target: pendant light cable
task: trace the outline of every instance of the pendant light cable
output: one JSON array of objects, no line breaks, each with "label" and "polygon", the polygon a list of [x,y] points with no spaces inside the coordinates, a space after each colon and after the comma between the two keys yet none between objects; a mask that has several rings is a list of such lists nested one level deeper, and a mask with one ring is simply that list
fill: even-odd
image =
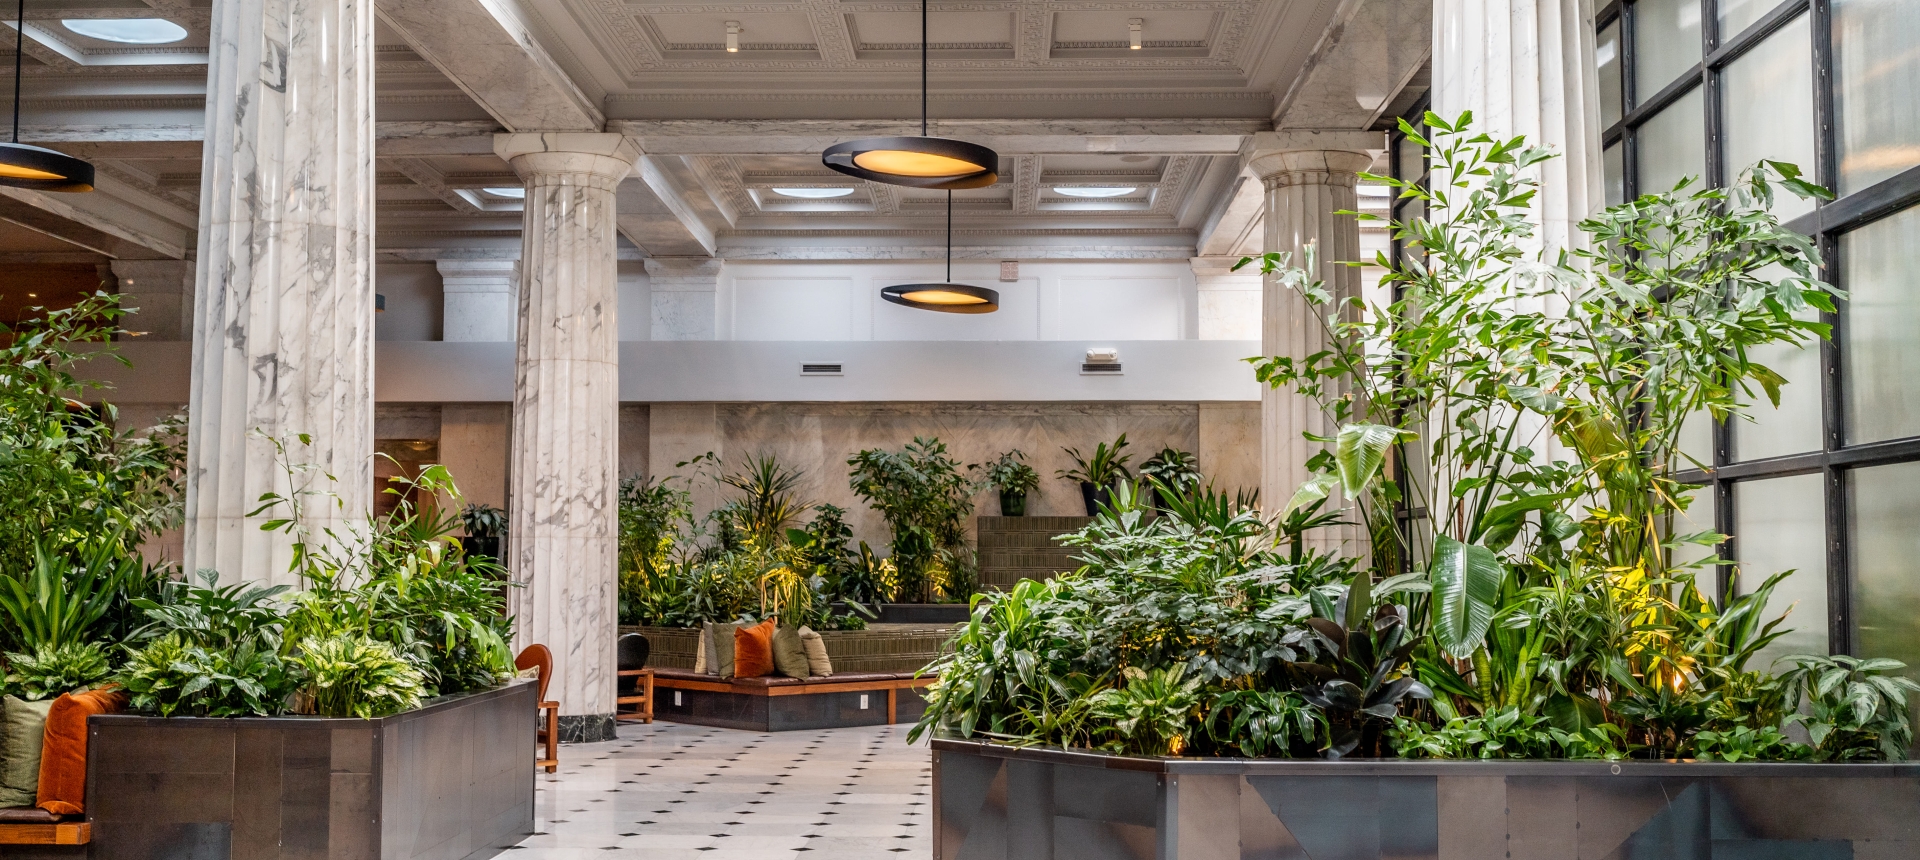
[{"label": "pendant light cable", "polygon": [[925,137],[929,135],[928,104],[928,0],[922,0],[922,37],[921,41],[922,53],[922,113],[921,136]]},{"label": "pendant light cable", "polygon": [[12,133],[11,142],[18,144],[21,107],[21,82],[23,66],[24,22],[24,10],[25,0],[19,0],[17,15],[16,52]]},{"label": "pendant light cable", "polygon": [[953,211],[953,190],[947,190],[946,259],[946,282],[952,283]]}]

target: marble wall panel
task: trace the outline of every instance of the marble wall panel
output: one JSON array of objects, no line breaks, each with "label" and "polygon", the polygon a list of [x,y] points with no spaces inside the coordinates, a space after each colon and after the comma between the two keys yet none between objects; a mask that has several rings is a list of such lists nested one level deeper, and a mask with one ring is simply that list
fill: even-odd
[{"label": "marble wall panel", "polygon": [[484,403],[480,404],[447,404],[441,407],[439,435],[439,451],[442,464],[446,466],[469,503],[505,507],[508,497],[508,451],[511,429],[511,404]]}]

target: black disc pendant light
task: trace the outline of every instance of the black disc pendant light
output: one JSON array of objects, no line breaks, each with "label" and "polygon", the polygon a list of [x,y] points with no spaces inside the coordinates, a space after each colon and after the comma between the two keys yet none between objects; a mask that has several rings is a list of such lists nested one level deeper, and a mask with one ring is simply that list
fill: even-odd
[{"label": "black disc pendant light", "polygon": [[920,136],[872,138],[850,141],[834,145],[823,152],[822,161],[828,167],[838,172],[865,180],[905,187],[952,190],[986,187],[995,184],[998,178],[998,154],[989,148],[964,141],[928,136],[928,0],[922,0],[922,119]]},{"label": "black disc pendant light", "polygon": [[17,12],[16,54],[12,134],[10,142],[0,143],[0,186],[17,187],[47,191],[70,192],[88,192],[94,190],[95,170],[90,163],[52,150],[19,143],[24,37],[24,0],[19,0]]},{"label": "black disc pendant light", "polygon": [[999,293],[989,288],[952,283],[952,193],[949,189],[947,201],[947,229],[946,278],[944,282],[899,285],[883,288],[882,297],[889,302],[918,309],[957,314],[983,314],[998,311]]}]

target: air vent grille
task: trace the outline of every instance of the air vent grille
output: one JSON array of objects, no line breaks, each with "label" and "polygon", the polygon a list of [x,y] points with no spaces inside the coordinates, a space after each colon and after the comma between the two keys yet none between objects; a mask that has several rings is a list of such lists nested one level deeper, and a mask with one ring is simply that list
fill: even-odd
[{"label": "air vent grille", "polygon": [[1082,363],[1081,370],[1081,375],[1119,375],[1123,373],[1123,365],[1117,362],[1105,363],[1090,363]]},{"label": "air vent grille", "polygon": [[805,376],[839,376],[844,375],[843,363],[815,362],[805,362],[800,365],[800,375]]}]

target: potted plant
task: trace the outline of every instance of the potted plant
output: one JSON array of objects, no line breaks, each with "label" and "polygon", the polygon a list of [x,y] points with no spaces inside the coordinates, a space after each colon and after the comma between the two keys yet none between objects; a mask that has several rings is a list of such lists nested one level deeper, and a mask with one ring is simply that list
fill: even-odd
[{"label": "potted plant", "polygon": [[1026,455],[1018,449],[1013,449],[986,463],[971,465],[970,470],[983,472],[982,480],[985,484],[996,488],[999,494],[1001,515],[1009,517],[1025,516],[1027,495],[1038,488],[1040,477],[1038,472],[1025,462]]},{"label": "potted plant", "polygon": [[1148,495],[1149,505],[1157,510],[1165,509],[1159,494],[1162,488],[1174,494],[1185,495],[1200,484],[1203,478],[1198,468],[1197,458],[1193,454],[1171,447],[1166,447],[1142,464],[1139,474],[1148,484],[1143,491]]},{"label": "potted plant", "polygon": [[501,542],[507,531],[508,523],[506,512],[497,506],[481,503],[470,503],[463,508],[460,515],[465,534],[461,541],[463,550],[467,556],[490,558],[504,565]]},{"label": "potted plant", "polygon": [[1100,443],[1091,456],[1083,456],[1076,448],[1062,448],[1074,461],[1074,467],[1057,471],[1058,478],[1079,483],[1088,516],[1097,516],[1103,506],[1109,503],[1114,486],[1133,477],[1127,465],[1132,456],[1121,452],[1129,445],[1123,432],[1112,445]]}]

